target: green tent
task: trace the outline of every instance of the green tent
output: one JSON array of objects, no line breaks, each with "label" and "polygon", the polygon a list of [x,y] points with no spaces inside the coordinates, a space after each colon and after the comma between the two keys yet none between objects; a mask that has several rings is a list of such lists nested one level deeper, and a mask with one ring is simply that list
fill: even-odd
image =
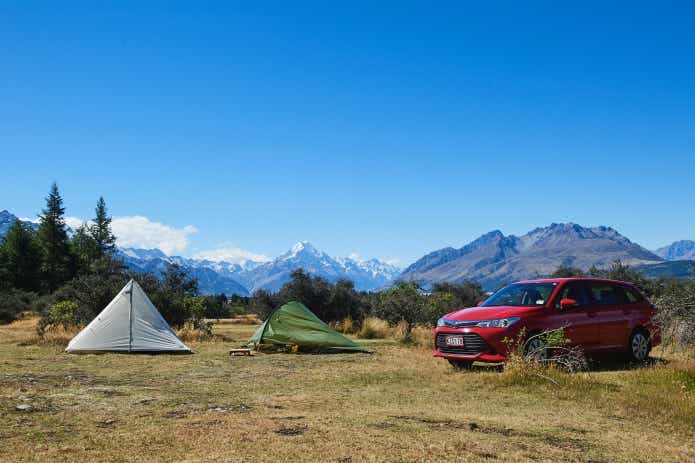
[{"label": "green tent", "polygon": [[333,329],[321,320],[305,306],[298,302],[289,302],[272,312],[268,318],[259,328],[250,339],[246,346],[252,346],[257,349],[262,345],[298,346],[296,349],[314,351],[368,351]]}]

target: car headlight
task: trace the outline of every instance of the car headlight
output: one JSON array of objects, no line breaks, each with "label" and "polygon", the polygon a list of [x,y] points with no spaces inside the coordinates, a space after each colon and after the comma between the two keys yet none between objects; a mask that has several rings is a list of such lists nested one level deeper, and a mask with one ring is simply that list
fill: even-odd
[{"label": "car headlight", "polygon": [[442,317],[437,320],[437,327],[447,326],[446,325],[445,318],[443,317]]},{"label": "car headlight", "polygon": [[520,317],[515,316],[511,317],[497,319],[483,320],[478,322],[475,326],[485,328],[507,328],[520,320]]}]

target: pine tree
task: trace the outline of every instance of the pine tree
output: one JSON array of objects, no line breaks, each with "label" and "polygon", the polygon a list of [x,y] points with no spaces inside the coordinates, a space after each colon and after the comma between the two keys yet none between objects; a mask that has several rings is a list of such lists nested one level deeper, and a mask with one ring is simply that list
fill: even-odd
[{"label": "pine tree", "polygon": [[89,228],[85,222],[75,231],[72,241],[72,247],[78,261],[79,273],[90,273],[93,262],[96,260],[102,255],[97,243],[93,237]]},{"label": "pine tree", "polygon": [[42,254],[42,260],[41,271],[43,275],[44,288],[50,292],[55,290],[73,276],[73,257],[71,253],[64,218],[63,200],[59,193],[57,184],[53,182],[49,195],[46,199],[46,207],[40,216],[41,223],[39,228],[38,239]]},{"label": "pine tree", "polygon": [[112,217],[108,216],[106,205],[103,197],[99,197],[95,211],[96,215],[91,230],[91,235],[96,243],[100,255],[110,255],[114,252],[116,239],[111,230]]},{"label": "pine tree", "polygon": [[40,286],[40,274],[41,252],[34,232],[20,221],[16,220],[9,230],[0,246],[0,264],[3,278],[9,286],[27,291],[38,291]]}]

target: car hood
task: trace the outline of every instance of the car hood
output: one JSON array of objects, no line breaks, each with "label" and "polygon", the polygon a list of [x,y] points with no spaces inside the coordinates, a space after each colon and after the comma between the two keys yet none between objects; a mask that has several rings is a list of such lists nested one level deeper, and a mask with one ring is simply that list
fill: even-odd
[{"label": "car hood", "polygon": [[522,316],[531,312],[538,310],[539,307],[496,306],[498,307],[478,307],[466,308],[455,311],[445,315],[445,318],[449,320],[459,321],[480,320],[500,318],[504,318],[514,316]]}]

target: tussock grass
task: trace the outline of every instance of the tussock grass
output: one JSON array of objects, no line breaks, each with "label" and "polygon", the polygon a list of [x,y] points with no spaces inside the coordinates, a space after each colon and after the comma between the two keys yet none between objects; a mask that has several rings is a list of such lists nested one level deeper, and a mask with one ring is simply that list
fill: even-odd
[{"label": "tussock grass", "polygon": [[331,322],[330,325],[335,330],[344,334],[356,334],[359,330],[359,325],[352,320],[353,319],[348,317],[340,321],[335,322]]},{"label": "tussock grass", "polygon": [[363,320],[359,332],[357,333],[357,337],[363,339],[384,339],[391,336],[393,331],[388,322],[379,318],[373,317],[368,317]]}]

